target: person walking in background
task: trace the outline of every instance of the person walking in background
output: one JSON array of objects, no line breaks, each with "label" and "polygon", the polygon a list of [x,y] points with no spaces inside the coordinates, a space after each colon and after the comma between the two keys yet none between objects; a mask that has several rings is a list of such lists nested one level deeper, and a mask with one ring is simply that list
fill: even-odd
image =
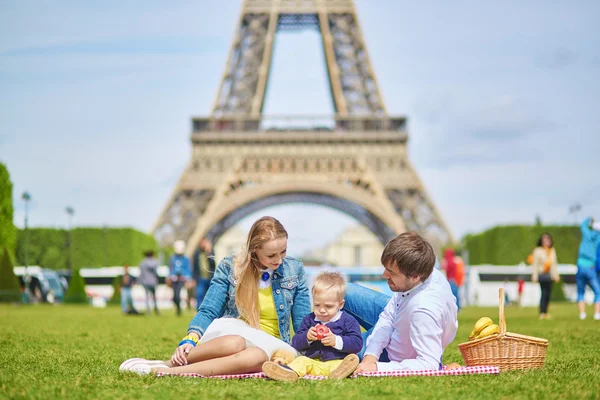
[{"label": "person walking in background", "polygon": [[459,287],[457,281],[458,266],[455,260],[455,254],[453,249],[446,249],[444,255],[444,259],[442,262],[442,267],[446,274],[447,279],[450,284],[451,290],[456,299],[456,304],[459,311],[460,309],[460,304]]},{"label": "person walking in background", "polygon": [[560,278],[558,274],[557,257],[553,244],[552,237],[547,233],[543,233],[538,241],[537,246],[533,251],[532,270],[532,282],[539,282],[541,290],[540,307],[539,319],[549,319],[548,306],[549,305],[553,281],[559,282]]},{"label": "person walking in background", "polygon": [[590,286],[594,293],[595,312],[594,317],[595,320],[600,320],[600,285],[598,276],[595,269],[600,241],[600,224],[594,224],[593,219],[588,217],[582,223],[580,227],[582,234],[582,239],[579,248],[577,264],[576,285],[577,283],[577,299],[580,319],[584,320],[587,316],[585,312],[585,303],[584,298],[586,285]]},{"label": "person walking in background", "polygon": [[151,296],[154,304],[154,310],[157,315],[159,314],[157,306],[156,295],[156,288],[158,284],[158,273],[157,275],[158,262],[154,255],[153,250],[149,250],[144,253],[144,258],[139,266],[140,270],[139,283],[144,287],[146,294],[146,301],[147,313],[151,314],[150,301]]},{"label": "person walking in background", "polygon": [[189,287],[193,282],[192,278],[189,258],[184,255],[185,247],[185,242],[181,240],[177,240],[174,244],[174,248],[175,254],[170,257],[169,262],[169,280],[173,289],[173,301],[176,307],[177,315],[181,315],[181,307],[180,303],[181,297],[181,291],[184,286]]},{"label": "person walking in background", "polygon": [[193,256],[193,277],[196,283],[196,293],[197,309],[201,305],[213,277],[216,265],[211,241],[204,237],[200,242],[198,247]]},{"label": "person walking in background", "polygon": [[522,307],[522,300],[524,288],[525,281],[523,277],[521,276],[519,276],[518,281],[518,306],[521,307]]},{"label": "person walking in background", "polygon": [[124,265],[123,270],[123,274],[120,278],[119,284],[120,282],[121,306],[122,310],[124,314],[139,314],[135,309],[133,303],[131,291],[132,288],[135,283],[135,278],[129,274],[129,269],[128,265]]}]

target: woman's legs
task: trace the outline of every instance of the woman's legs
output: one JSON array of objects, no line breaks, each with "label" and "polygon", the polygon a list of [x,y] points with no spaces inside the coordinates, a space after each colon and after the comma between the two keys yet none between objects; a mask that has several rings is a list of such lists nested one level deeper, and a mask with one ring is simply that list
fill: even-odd
[{"label": "woman's legs", "polygon": [[[190,364],[212,359],[220,358],[238,353],[246,349],[246,342],[243,337],[235,335],[227,335],[204,342],[199,343],[196,347],[192,348],[190,352],[187,356],[188,365]],[[177,365],[173,365],[170,360],[164,363],[171,367],[177,367]]]},{"label": "woman's legs", "polygon": [[551,292],[552,286],[552,281],[548,281],[550,282],[540,282],[541,293],[540,306],[540,315],[546,316],[547,312],[548,306],[550,299]]},{"label": "woman's legs", "polygon": [[268,356],[262,349],[255,347],[247,348],[237,353],[223,357],[206,360],[183,366],[171,368],[161,368],[153,369],[154,372],[181,373],[195,373],[207,376],[249,373],[260,372],[264,362],[268,361]]}]

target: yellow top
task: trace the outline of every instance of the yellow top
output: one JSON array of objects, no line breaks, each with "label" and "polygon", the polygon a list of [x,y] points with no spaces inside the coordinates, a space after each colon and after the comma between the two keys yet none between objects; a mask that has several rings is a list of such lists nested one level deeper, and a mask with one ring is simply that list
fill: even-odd
[{"label": "yellow top", "polygon": [[277,314],[272,291],[272,286],[264,289],[259,289],[260,322],[260,329],[265,332],[275,337],[280,338],[280,334]]}]

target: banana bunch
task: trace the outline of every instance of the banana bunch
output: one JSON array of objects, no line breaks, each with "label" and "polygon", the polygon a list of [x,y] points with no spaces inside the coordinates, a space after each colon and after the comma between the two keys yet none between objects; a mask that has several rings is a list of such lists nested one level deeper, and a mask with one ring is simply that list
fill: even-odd
[{"label": "banana bunch", "polygon": [[481,317],[476,323],[472,331],[469,336],[469,340],[479,339],[496,334],[500,334],[500,329],[498,325],[493,323],[492,319],[488,317]]}]

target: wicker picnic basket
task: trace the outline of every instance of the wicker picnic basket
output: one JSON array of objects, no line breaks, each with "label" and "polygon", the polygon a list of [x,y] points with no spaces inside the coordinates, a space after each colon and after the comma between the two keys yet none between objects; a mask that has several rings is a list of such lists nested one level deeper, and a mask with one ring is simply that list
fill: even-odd
[{"label": "wicker picnic basket", "polygon": [[500,333],[490,336],[463,343],[458,345],[467,366],[498,366],[501,371],[517,369],[522,369],[539,368],[543,366],[546,356],[548,345],[548,340],[544,339],[507,332],[504,311],[504,289],[500,287],[499,294],[499,321]]}]

